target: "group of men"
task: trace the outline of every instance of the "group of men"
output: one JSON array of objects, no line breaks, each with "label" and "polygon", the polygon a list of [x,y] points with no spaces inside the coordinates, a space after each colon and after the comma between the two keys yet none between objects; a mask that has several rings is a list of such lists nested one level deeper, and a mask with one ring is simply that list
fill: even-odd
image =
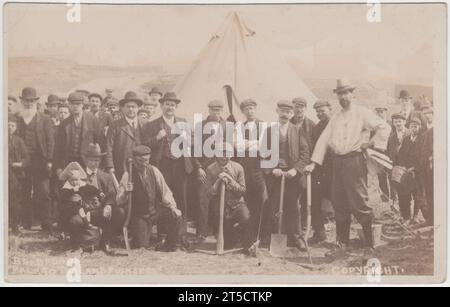
[{"label": "group of men", "polygon": [[[172,92],[163,93],[154,87],[143,100],[130,90],[117,102],[108,90],[105,98],[96,93],[73,92],[68,95],[67,103],[59,101],[55,110],[53,103],[60,99],[49,94],[46,112],[37,111],[38,96],[34,88],[26,87],[19,98],[22,110],[9,118],[9,201],[10,225],[15,232],[19,225],[31,229],[34,218],[38,217],[43,230],[54,231],[61,213],[61,188],[66,166],[76,161],[87,174],[82,180],[100,191],[102,220],[95,226],[108,229],[106,238],[102,238],[102,246],[107,251],[113,233],[118,233],[127,217],[126,204],[131,203],[129,226],[134,247],[150,248],[153,226],[157,225],[159,250],[173,251],[187,242],[187,219],[194,219],[199,243],[218,233],[220,192],[224,188],[224,227],[225,249],[241,244],[244,251],[251,252],[250,245],[260,238],[264,243],[276,229],[279,216],[280,193],[284,196],[283,233],[288,234],[288,245],[304,250],[307,242],[319,243],[327,239],[322,202],[332,202],[336,223],[337,251],[347,250],[349,243],[352,214],[363,227],[365,248],[370,251],[373,247],[372,232],[373,213],[368,204],[366,150],[370,148],[386,152],[395,165],[403,166],[416,175],[416,185],[405,193],[402,185],[391,183],[390,175],[386,178],[388,195],[397,193],[403,218],[409,221],[407,208],[412,196],[428,220],[432,219],[433,188],[432,181],[432,105],[424,107],[422,111],[413,111],[410,94],[403,90],[400,95],[402,113],[392,115],[393,126],[375,112],[352,102],[355,87],[344,80],[338,80],[335,90],[341,109],[333,115],[330,103],[325,100],[317,100],[313,106],[320,121],[316,124],[306,116],[308,101],[301,97],[278,101],[274,107],[279,123],[262,131],[259,124],[257,102],[251,98],[241,101],[240,108],[246,119],[245,124],[257,131],[244,131],[245,152],[249,153],[254,145],[252,137],[267,138],[269,146],[276,141],[279,149],[277,165],[269,169],[261,167],[261,162],[268,157],[247,155],[237,158],[232,156],[239,144],[223,142],[214,145],[222,155],[213,156],[175,155],[171,145],[179,135],[174,125],[187,120],[176,116],[177,107],[182,101]],[[203,133],[199,142],[203,145],[211,135],[222,133],[225,141],[227,132],[223,101],[214,100],[208,103],[209,115],[201,124],[211,123],[213,130]],[[309,172],[312,176],[312,216],[313,238],[304,238],[306,212],[306,176]],[[68,229],[79,229],[85,225],[82,219],[68,217]],[[271,141],[271,129],[278,129],[278,138]],[[161,110],[161,117],[152,118],[158,104]],[[114,111],[121,114],[113,119]],[[55,116],[58,112],[69,116]],[[66,106],[70,112],[61,112]]]}]

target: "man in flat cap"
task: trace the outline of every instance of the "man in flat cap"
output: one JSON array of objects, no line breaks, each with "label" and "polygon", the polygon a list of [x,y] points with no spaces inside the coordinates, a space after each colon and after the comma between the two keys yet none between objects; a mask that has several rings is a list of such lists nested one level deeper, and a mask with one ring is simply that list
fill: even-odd
[{"label": "man in flat cap", "polygon": [[102,148],[105,148],[106,144],[106,136],[108,127],[109,127],[113,120],[112,116],[108,113],[101,110],[101,107],[103,99],[101,95],[97,93],[92,93],[88,95],[90,107],[90,111],[98,120],[99,124],[99,128],[102,133],[101,136],[100,144]]},{"label": "man in flat cap", "polygon": [[[332,154],[329,150],[325,156],[323,164],[315,169],[311,175],[311,198],[311,223],[314,234],[309,243],[316,244],[321,243],[327,239],[325,228],[325,218],[322,209],[322,203],[331,202],[331,189],[332,167]],[[316,112],[317,117],[319,121],[312,129],[312,146],[311,150],[312,152],[320,136],[328,124],[331,116],[331,104],[326,100],[317,100],[313,106]]]},{"label": "man in flat cap", "polygon": [[212,219],[212,223],[215,233],[217,233],[218,229],[220,214],[220,192],[221,184],[225,184],[224,230],[224,249],[233,249],[239,238],[243,245],[244,251],[247,254],[253,238],[249,228],[250,224],[250,214],[243,197],[246,191],[244,168],[238,163],[230,160],[234,153],[233,144],[224,142],[223,144],[216,144],[216,152],[221,154],[215,157],[215,161],[206,168],[207,177],[208,195],[211,203]]},{"label": "man in flat cap", "polygon": [[[399,113],[395,113],[391,116],[392,122],[392,126],[393,128],[388,139],[387,148],[386,152],[388,156],[392,161],[396,160],[401,145],[404,139],[409,136],[410,132],[406,127],[406,118],[402,112],[397,112]],[[391,189],[390,197],[392,201],[397,200],[397,194],[394,186],[391,181],[390,185]]]},{"label": "man in flat cap", "polygon": [[69,95],[68,100],[72,115],[61,123],[57,132],[56,139],[56,144],[54,160],[57,176],[63,170],[68,163],[73,162],[77,162],[84,167],[84,157],[90,143],[98,143],[101,139],[101,132],[99,123],[97,118],[87,111],[83,111],[84,96],[77,92],[74,92]]},{"label": "man in flat cap", "polygon": [[[151,155],[151,149],[143,145],[132,148],[133,159],[131,184],[127,184],[125,189],[119,189],[117,197],[118,205],[126,203],[130,194],[124,192],[131,192],[132,201],[131,210],[130,230],[133,237],[134,248],[148,248],[152,232],[152,226],[156,224],[165,226],[167,237],[164,244],[158,249],[165,252],[171,252],[176,251],[176,247],[181,219],[181,212],[178,208],[172,193],[159,169],[149,163]],[[128,170],[124,173],[128,176]]]},{"label": "man in flat cap", "polygon": [[301,97],[297,97],[292,100],[294,107],[294,115],[290,120],[292,124],[294,124],[305,137],[310,147],[312,146],[312,130],[315,125],[313,121],[306,116],[307,102],[306,98]]},{"label": "man in flat cap", "polygon": [[[174,196],[176,204],[186,218],[187,211],[186,188],[187,176],[192,173],[193,167],[191,158],[182,156],[178,157],[172,153],[171,146],[174,139],[181,136],[175,131],[177,123],[186,123],[185,119],[176,116],[176,110],[178,105],[181,101],[176,96],[175,92],[167,92],[159,101],[162,112],[162,116],[144,125],[143,130],[143,144],[151,148],[152,152],[151,163],[159,169],[163,175]],[[184,219],[182,229],[186,230],[186,222]],[[179,149],[184,150],[184,148]]]},{"label": "man in flat cap", "polygon": [[[337,243],[334,251],[328,255],[347,251],[350,238],[351,215],[353,214],[357,220],[363,227],[365,252],[369,254],[373,253],[372,226],[373,214],[372,210],[368,205],[367,176],[367,166],[364,151],[371,146],[385,151],[390,130],[390,126],[370,110],[353,103],[353,92],[355,87],[343,80],[338,80],[334,92],[337,96],[342,109],[333,116],[316,143],[311,159],[312,163],[305,168],[305,172],[312,172],[316,165],[322,165],[326,154],[330,147],[334,154],[333,165],[332,192],[332,200],[335,211]],[[367,131],[375,131],[374,135],[367,143]]]},{"label": "man in flat cap", "polygon": [[[260,125],[263,122],[257,118],[257,103],[252,99],[246,99],[240,103],[240,109],[246,119],[242,127],[242,132],[244,143],[245,157],[238,158],[238,162],[244,167],[246,191],[244,198],[250,211],[250,229],[253,239],[257,241],[258,228],[260,228],[260,234],[264,242],[270,234],[270,226],[267,218],[270,216],[270,209],[268,206],[268,193],[266,184],[265,175],[261,167],[261,158],[258,151],[256,157],[250,156],[250,151],[258,148],[258,141],[263,134]],[[235,144],[237,148],[241,144]]]},{"label": "man in flat cap", "polygon": [[[199,204],[197,220],[198,237],[198,241],[202,241],[208,236],[209,232],[208,215],[209,217],[209,199],[207,193],[207,185],[206,170],[209,165],[215,162],[214,157],[208,157],[204,154],[200,157],[192,158],[196,176],[197,184],[197,188],[194,190],[198,191],[198,204]],[[201,146],[202,149],[206,140],[217,133],[219,133],[222,137],[222,143],[225,139],[226,131],[226,121],[223,116],[224,104],[221,100],[213,100],[208,103],[208,117],[200,123],[194,129],[194,131],[199,131],[202,126],[201,138],[196,138],[197,143],[196,146]],[[205,132],[205,129],[211,128],[210,130]]]},{"label": "man in flat cap", "polygon": [[417,215],[421,209],[426,216],[425,211],[423,184],[421,184],[419,160],[420,154],[423,144],[423,137],[420,133],[421,126],[421,122],[419,118],[413,117],[410,122],[409,133],[403,140],[401,144],[398,152],[393,162],[393,167],[399,166],[405,168],[408,174],[415,174],[410,176],[416,179],[413,185],[414,186],[401,184],[395,182],[395,185],[398,196],[400,210],[403,221],[406,225],[410,225],[414,221],[411,210],[411,201],[414,200],[414,215],[417,219]]},{"label": "man in flat cap", "polygon": [[[273,227],[272,231],[276,233],[279,211],[282,176],[285,176],[283,224],[283,233],[288,234],[288,245],[296,247],[301,250],[305,250],[305,243],[302,234],[300,211],[298,207],[298,199],[300,195],[300,181],[303,174],[303,170],[309,161],[309,147],[306,139],[290,121],[293,115],[294,106],[292,102],[286,100],[282,100],[277,103],[278,125],[269,127],[266,131],[265,136],[269,148],[273,142],[279,141],[279,158],[277,166],[272,169],[265,169],[267,175],[266,180],[272,212],[271,217]],[[279,129],[278,140],[271,140],[272,133],[271,129]]]},{"label": "man in flat cap", "polygon": [[90,107],[89,98],[90,92],[88,90],[82,89],[78,89],[74,92],[81,94],[83,97],[83,110],[86,111],[90,111]]},{"label": "man in flat cap", "polygon": [[115,174],[116,178],[121,178],[126,166],[127,160],[132,157],[132,149],[141,144],[142,128],[139,124],[137,115],[139,108],[142,104],[142,100],[138,97],[136,93],[132,91],[128,91],[120,101],[120,105],[123,111],[124,115],[121,119],[112,122],[107,131],[106,144],[106,168],[111,174]]},{"label": "man in flat cap", "polygon": [[25,87],[22,91],[22,95],[19,97],[23,108],[18,117],[17,129],[17,133],[24,141],[30,156],[30,164],[25,170],[24,189],[23,194],[25,198],[22,219],[23,226],[27,229],[31,229],[33,220],[33,212],[39,212],[41,224],[43,230],[51,230],[53,221],[51,214],[51,207],[49,191],[49,186],[50,172],[52,168],[52,164],[55,141],[54,131],[54,127],[50,117],[42,113],[38,112],[36,104],[39,99],[35,88],[29,87]]}]

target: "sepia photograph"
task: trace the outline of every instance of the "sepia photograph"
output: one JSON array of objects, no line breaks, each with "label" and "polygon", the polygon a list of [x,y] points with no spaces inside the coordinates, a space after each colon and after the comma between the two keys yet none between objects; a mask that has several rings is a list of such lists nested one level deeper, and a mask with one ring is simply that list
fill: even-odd
[{"label": "sepia photograph", "polygon": [[[9,284],[224,284],[233,285],[370,284],[436,284],[445,282],[447,275],[447,3],[431,2],[400,3],[373,1],[354,3],[193,3],[189,4],[89,2],[75,0],[56,2],[3,2],[3,139],[2,162],[4,283]],[[189,299],[188,291],[179,301]]]}]

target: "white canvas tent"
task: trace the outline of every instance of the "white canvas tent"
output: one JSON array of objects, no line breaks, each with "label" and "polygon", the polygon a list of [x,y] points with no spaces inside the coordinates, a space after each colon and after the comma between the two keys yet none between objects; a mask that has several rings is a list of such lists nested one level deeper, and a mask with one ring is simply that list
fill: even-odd
[{"label": "white canvas tent", "polygon": [[[276,120],[275,106],[277,101],[283,99],[291,100],[300,95],[309,101],[308,112],[309,117],[316,119],[311,105],[317,100],[314,95],[291,67],[287,63],[276,49],[264,43],[256,32],[248,27],[237,13],[232,12],[227,17],[224,23],[212,36],[210,40],[200,53],[189,70],[173,89],[182,100],[177,113],[189,121],[193,121],[193,113],[203,113],[205,118],[207,111],[207,103],[213,99],[221,99],[226,105],[226,96],[223,85],[231,85],[239,101],[250,98],[258,102],[258,117],[263,120]],[[238,104],[238,102],[234,101],[233,112],[236,118],[242,119]]]}]

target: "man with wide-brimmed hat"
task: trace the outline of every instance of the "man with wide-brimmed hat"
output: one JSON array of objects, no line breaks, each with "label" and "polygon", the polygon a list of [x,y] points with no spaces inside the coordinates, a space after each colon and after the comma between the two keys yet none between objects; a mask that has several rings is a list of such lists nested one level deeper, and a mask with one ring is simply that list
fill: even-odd
[{"label": "man with wide-brimmed hat", "polygon": [[52,164],[55,143],[54,132],[54,127],[50,118],[46,115],[37,111],[37,102],[39,99],[35,88],[29,87],[25,87],[22,92],[20,99],[23,108],[18,117],[18,126],[17,133],[24,141],[30,156],[30,164],[25,170],[24,189],[23,194],[25,199],[22,220],[24,227],[28,229],[32,227],[33,217],[33,212],[39,213],[42,229],[51,230],[52,221],[49,190],[49,181]]},{"label": "man with wide-brimmed hat", "polygon": [[[271,207],[271,218],[274,234],[277,230],[276,226],[278,221],[282,176],[285,176],[284,196],[283,229],[283,233],[288,234],[288,245],[295,247],[301,250],[305,250],[305,243],[302,234],[302,229],[300,215],[300,211],[298,207],[298,199],[300,195],[300,181],[303,174],[303,170],[309,161],[309,148],[306,139],[290,121],[294,113],[294,106],[292,102],[287,100],[281,100],[277,103],[278,125],[269,127],[266,131],[264,136],[267,140],[268,147],[272,148],[272,142],[279,142],[279,155],[278,164],[273,168],[269,169],[265,169],[266,175],[266,179]],[[278,140],[272,140],[272,135],[276,135],[271,129],[279,129],[278,134]]]},{"label": "man with wide-brimmed hat", "polygon": [[111,251],[109,243],[114,234],[119,234],[125,218],[125,211],[123,208],[116,205],[116,190],[113,179],[111,174],[106,173],[99,168],[103,159],[106,155],[106,153],[102,152],[99,144],[90,143],[85,154],[85,169],[87,176],[86,181],[87,185],[91,185],[97,189],[102,193],[101,201],[101,210],[97,210],[90,215],[93,216],[93,224],[103,229],[101,246],[107,252]]},{"label": "man with wide-brimmed hat", "polygon": [[61,123],[56,138],[56,144],[54,162],[57,174],[61,172],[67,164],[73,161],[77,162],[83,166],[84,164],[84,156],[88,148],[90,143],[99,143],[101,140],[101,132],[99,122],[97,118],[87,111],[83,111],[84,96],[78,92],[74,92],[69,95],[68,100],[72,115]]},{"label": "man with wide-brimmed hat", "polygon": [[[351,215],[353,215],[362,226],[365,240],[364,245],[366,254],[373,254],[372,225],[373,213],[368,204],[367,175],[367,167],[364,152],[367,148],[372,147],[385,151],[391,128],[385,121],[375,115],[373,111],[353,103],[353,92],[356,88],[346,80],[337,80],[337,85],[334,90],[342,109],[333,116],[316,143],[311,159],[312,163],[305,168],[305,172],[312,172],[316,165],[322,165],[327,152],[330,148],[334,153],[332,187],[332,199],[335,211],[337,242],[336,247],[329,255],[333,255],[337,252],[341,253],[347,251],[350,238]],[[367,142],[367,131],[375,131],[374,136]]]},{"label": "man with wide-brimmed hat", "polygon": [[[181,135],[176,132],[176,126],[181,130],[186,128],[186,120],[175,115],[177,107],[181,101],[174,92],[166,92],[163,97],[159,99],[160,105],[162,112],[162,116],[144,125],[143,143],[152,149],[152,154],[151,163],[157,167],[163,175],[168,185],[172,191],[178,207],[183,213],[185,217],[187,212],[186,189],[186,183],[187,177],[193,170],[193,166],[190,158],[183,155],[179,157],[171,151],[172,141]],[[179,148],[182,150],[191,150],[184,148]]]},{"label": "man with wide-brimmed hat", "polygon": [[134,91],[127,91],[119,103],[123,113],[123,117],[117,120],[112,122],[108,129],[106,139],[106,160],[105,164],[106,168],[111,174],[115,174],[120,179],[126,167],[127,160],[132,157],[132,149],[136,146],[141,144],[142,128],[139,124],[137,113],[143,102]]},{"label": "man with wide-brimmed hat", "polygon": [[133,239],[133,248],[145,248],[149,247],[152,230],[152,226],[157,224],[158,228],[163,224],[167,235],[164,245],[160,246],[159,250],[166,252],[171,252],[176,251],[181,217],[181,212],[178,208],[171,190],[166,182],[164,177],[158,168],[149,163],[152,151],[148,146],[140,145],[132,149],[133,160],[132,167],[132,178],[129,178],[128,166],[123,178],[127,178],[130,183],[126,184],[124,188],[120,187],[117,197],[117,204],[124,204],[128,201],[128,197],[131,196],[131,213],[130,228]]}]

